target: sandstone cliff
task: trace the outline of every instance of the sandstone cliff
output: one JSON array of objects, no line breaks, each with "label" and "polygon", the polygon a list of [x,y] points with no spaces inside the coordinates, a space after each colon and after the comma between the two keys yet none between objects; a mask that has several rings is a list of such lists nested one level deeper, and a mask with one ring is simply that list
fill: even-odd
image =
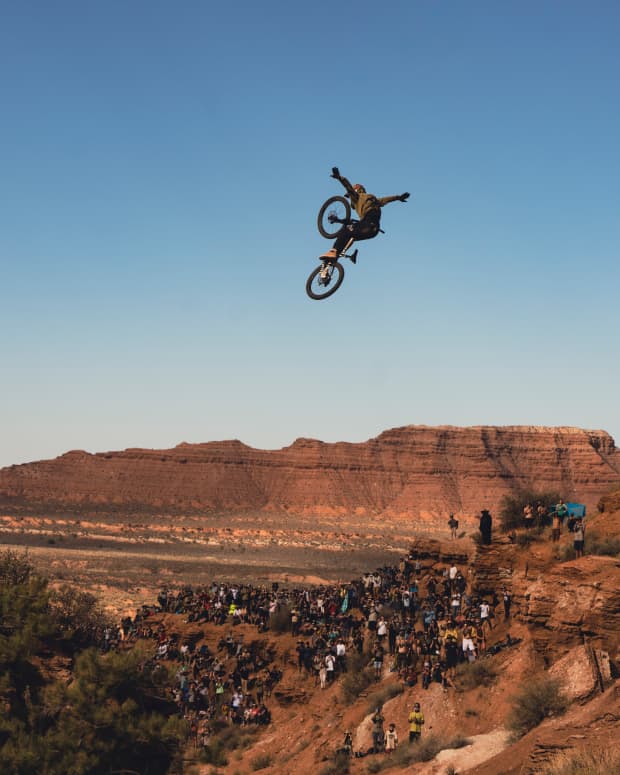
[{"label": "sandstone cliff", "polygon": [[310,515],[350,514],[430,518],[453,511],[463,516],[477,514],[481,507],[496,508],[503,495],[525,488],[559,491],[567,500],[578,500],[593,508],[602,494],[620,478],[620,454],[608,433],[563,427],[508,426],[498,427],[408,426],[389,430],[363,443],[327,443],[310,439],[298,439],[289,447],[272,451],[253,449],[237,441],[183,444],[169,450],[128,449],[124,451],[92,454],[80,451],[69,452],[56,459],[0,469],[0,510],[59,507],[70,512],[101,508],[126,512],[147,510],[157,512],[257,511]]}]

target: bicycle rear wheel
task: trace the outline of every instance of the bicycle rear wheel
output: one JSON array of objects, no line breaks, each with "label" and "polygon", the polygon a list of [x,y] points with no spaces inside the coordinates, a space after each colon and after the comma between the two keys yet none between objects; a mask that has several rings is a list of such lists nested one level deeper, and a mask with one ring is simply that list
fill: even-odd
[{"label": "bicycle rear wheel", "polygon": [[[339,233],[344,225],[341,221],[349,221],[351,213],[351,207],[349,202],[344,196],[333,196],[326,201],[320,209],[317,221],[320,234],[324,237],[330,239],[335,238]],[[329,218],[336,220],[332,223]]]},{"label": "bicycle rear wheel", "polygon": [[344,279],[344,267],[338,262],[330,262],[326,267],[323,263],[313,271],[308,278],[306,285],[306,290],[307,294],[311,299],[320,300],[328,297],[335,293],[341,285]]}]

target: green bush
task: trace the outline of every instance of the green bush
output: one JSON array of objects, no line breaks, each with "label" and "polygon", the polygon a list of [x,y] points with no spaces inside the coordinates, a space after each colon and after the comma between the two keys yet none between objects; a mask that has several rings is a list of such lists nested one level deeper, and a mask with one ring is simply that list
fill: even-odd
[{"label": "green bush", "polygon": [[64,584],[60,589],[51,592],[49,603],[50,615],[66,639],[73,640],[78,644],[87,644],[92,641],[92,633],[98,628],[110,623],[101,608],[96,598],[91,594]]},{"label": "green bush", "polygon": [[508,725],[516,738],[520,737],[537,726],[546,718],[561,714],[565,711],[568,706],[569,702],[562,689],[561,683],[557,680],[544,675],[535,680],[530,679],[521,685],[519,692],[513,697],[512,708],[508,720]]},{"label": "green bush", "polygon": [[0,584],[12,586],[26,583],[33,573],[33,567],[29,560],[27,553],[19,554],[10,550],[8,550],[0,555]]},{"label": "green bush", "polygon": [[[62,633],[51,611],[47,579],[36,576],[25,559],[9,553],[0,557],[0,703],[4,711],[0,716],[0,760],[3,772],[8,775],[39,772],[48,775],[81,775],[126,770],[141,770],[145,761],[149,762],[151,775],[165,775],[178,763],[179,752],[187,737],[187,725],[177,716],[172,702],[166,713],[166,704],[156,699],[150,674],[140,669],[143,656],[139,650],[103,656],[94,650],[78,652],[71,643],[63,642],[73,660],[71,681],[55,680],[41,667],[60,646]],[[163,706],[164,712],[153,710]]]},{"label": "green bush", "polygon": [[557,493],[539,493],[527,490],[523,490],[514,495],[507,495],[502,498],[499,509],[499,519],[502,530],[505,532],[524,527],[524,514],[523,509],[529,503],[534,505],[539,501],[547,507],[554,505],[559,501],[560,497]]}]

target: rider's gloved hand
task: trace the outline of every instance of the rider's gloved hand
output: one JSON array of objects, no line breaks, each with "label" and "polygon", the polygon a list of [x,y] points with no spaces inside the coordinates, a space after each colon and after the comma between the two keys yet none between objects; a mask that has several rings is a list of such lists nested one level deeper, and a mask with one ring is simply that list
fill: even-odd
[{"label": "rider's gloved hand", "polygon": [[402,202],[406,202],[410,195],[410,193],[408,192],[404,192],[400,197],[400,201]]},{"label": "rider's gloved hand", "polygon": [[331,177],[335,178],[336,179],[340,179],[340,173],[338,168],[337,167],[333,167],[331,173]]}]

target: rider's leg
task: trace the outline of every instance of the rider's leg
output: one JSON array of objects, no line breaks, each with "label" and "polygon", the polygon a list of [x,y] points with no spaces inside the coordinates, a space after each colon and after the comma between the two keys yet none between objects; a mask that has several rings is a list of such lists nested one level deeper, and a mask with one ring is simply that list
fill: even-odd
[{"label": "rider's leg", "polygon": [[319,257],[325,260],[335,260],[344,252],[350,248],[354,241],[369,239],[375,237],[379,231],[379,223],[373,220],[364,220],[360,221],[354,221],[343,228],[337,237],[331,250]]}]

